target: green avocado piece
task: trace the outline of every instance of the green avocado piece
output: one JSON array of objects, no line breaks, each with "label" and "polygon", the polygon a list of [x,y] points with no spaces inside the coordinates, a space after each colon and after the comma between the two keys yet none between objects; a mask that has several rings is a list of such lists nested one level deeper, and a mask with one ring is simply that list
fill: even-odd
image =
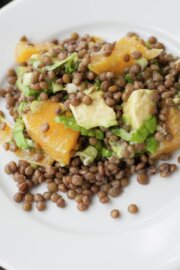
[{"label": "green avocado piece", "polygon": [[16,82],[16,86],[19,90],[23,92],[23,93],[26,97],[33,96],[37,96],[38,94],[38,92],[34,90],[33,91],[30,87],[32,75],[32,72],[28,72],[27,69],[27,67],[18,67],[16,70],[16,71],[18,78]]},{"label": "green avocado piece", "polygon": [[86,129],[88,129],[96,127],[105,127],[107,128],[111,126],[117,125],[116,115],[113,109],[106,104],[104,100],[102,91],[97,91],[87,94],[91,97],[92,101],[92,104],[88,105],[81,103],[80,105],[76,106],[70,105],[70,108],[72,112],[75,119],[79,126],[83,127]]},{"label": "green avocado piece", "polygon": [[126,119],[127,124],[131,126],[133,130],[135,130],[141,127],[145,120],[149,119],[152,114],[152,113],[156,107],[156,103],[152,98],[153,93],[154,95],[155,90],[143,89],[138,89],[140,90],[133,91],[128,100],[124,103],[123,107],[123,111],[124,115],[123,114],[124,119]]},{"label": "green avocado piece", "polygon": [[64,90],[63,85],[54,83],[52,83],[52,92],[55,93],[59,92],[60,91]]}]

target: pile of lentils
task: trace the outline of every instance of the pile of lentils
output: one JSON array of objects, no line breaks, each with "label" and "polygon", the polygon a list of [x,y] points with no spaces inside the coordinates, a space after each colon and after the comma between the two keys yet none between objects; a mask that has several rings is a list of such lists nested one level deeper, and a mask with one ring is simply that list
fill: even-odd
[{"label": "pile of lentils", "polygon": [[[158,41],[156,37],[150,37],[147,41],[141,40],[142,43],[150,49],[153,48],[163,49],[163,51],[156,59],[150,60],[143,71],[138,64],[134,64],[128,69],[126,68],[123,75],[117,75],[112,72],[103,72],[99,76],[88,69],[91,53],[103,50],[104,56],[108,56],[112,53],[115,43],[108,43],[104,41],[92,42],[94,37],[87,35],[80,37],[77,33],[73,33],[70,38],[63,40],[52,40],[52,43],[58,45],[58,49],[51,49],[51,55],[56,56],[61,60],[65,59],[68,55],[76,51],[80,62],[77,70],[71,74],[66,74],[64,70],[57,74],[53,71],[49,71],[41,74],[30,65],[28,70],[33,71],[33,75],[31,89],[36,90],[46,90],[48,86],[45,78],[52,79],[56,78],[56,83],[63,84],[72,83],[78,86],[79,92],[67,95],[63,91],[52,95],[42,91],[39,97],[42,101],[50,99],[56,102],[62,102],[68,108],[70,104],[77,106],[82,102],[88,105],[92,103],[91,98],[82,91],[99,81],[99,88],[103,91],[106,104],[114,109],[118,122],[119,126],[123,126],[122,119],[122,108],[120,105],[125,102],[133,91],[139,89],[152,89],[156,90],[154,98],[158,103],[157,111],[152,112],[157,116],[158,124],[158,130],[155,135],[156,140],[160,142],[164,140],[171,140],[172,136],[169,131],[166,121],[167,107],[171,106],[175,106],[173,99],[180,89],[180,64],[174,64],[178,59],[166,52],[165,46]],[[48,201],[51,201],[61,208],[65,207],[67,203],[63,194],[66,194],[68,199],[76,202],[78,210],[83,211],[87,210],[91,204],[94,195],[97,195],[100,203],[106,204],[113,198],[119,196],[124,188],[129,184],[130,178],[133,174],[137,174],[137,183],[144,185],[148,184],[151,175],[158,173],[163,177],[169,176],[177,170],[177,166],[166,162],[172,157],[169,154],[163,155],[158,159],[165,161],[160,165],[146,153],[138,156],[132,157],[135,151],[143,151],[145,145],[141,143],[132,145],[124,141],[126,146],[121,160],[114,156],[110,158],[101,158],[101,160],[97,160],[88,166],[83,165],[79,157],[72,157],[69,165],[65,167],[61,167],[59,163],[55,162],[50,166],[45,167],[39,166],[35,166],[26,161],[21,160],[17,163],[12,161],[5,166],[5,172],[11,175],[17,185],[18,191],[14,196],[14,200],[22,204],[24,211],[30,211],[34,204],[39,211],[45,210]],[[17,108],[21,101],[34,101],[34,97],[25,97],[16,86],[17,75],[14,69],[8,70],[7,87],[0,89],[0,96],[6,99],[6,107],[15,121],[19,116]],[[118,137],[114,135],[106,128],[100,128],[105,134],[104,144],[108,150],[110,142],[120,141]],[[80,135],[79,142],[80,147],[86,145],[96,145],[97,141],[95,137],[87,137]],[[47,183],[47,191],[42,194],[34,192],[36,187],[43,183]],[[4,146],[5,150],[16,151],[17,149],[15,142],[8,145],[7,142]],[[133,203],[128,206],[129,213],[138,213],[138,206]],[[121,215],[119,209],[113,209],[110,214],[112,218],[117,218]],[[131,55],[132,58],[137,59],[142,57],[141,52],[135,51]],[[47,65],[51,64],[51,58],[45,56],[43,65]],[[124,55],[124,62],[130,61],[130,55]],[[128,33],[127,36],[139,36],[135,33]],[[131,79],[130,81],[126,79],[128,73]],[[21,66],[29,66],[26,62]],[[26,36],[21,39],[27,41]],[[128,126],[125,127],[128,132]],[[2,116],[4,112],[0,112]],[[180,156],[178,160],[180,163]]]}]

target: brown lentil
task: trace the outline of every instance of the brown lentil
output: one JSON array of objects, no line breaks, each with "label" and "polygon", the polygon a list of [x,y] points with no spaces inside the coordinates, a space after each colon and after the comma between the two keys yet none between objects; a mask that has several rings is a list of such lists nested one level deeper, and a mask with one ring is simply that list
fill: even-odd
[{"label": "brown lentil", "polygon": [[175,164],[171,164],[170,166],[170,170],[171,172],[175,172],[177,169],[177,165]]},{"label": "brown lentil", "polygon": [[67,193],[68,198],[72,200],[75,199],[76,195],[76,191],[72,190],[69,190]]},{"label": "brown lentil", "polygon": [[149,181],[148,176],[147,174],[143,173],[139,173],[137,177],[137,181],[138,183],[143,185],[148,184]]},{"label": "brown lentil", "polygon": [[32,209],[32,204],[29,202],[24,202],[23,205],[23,209],[26,211],[31,211]]},{"label": "brown lentil", "polygon": [[99,200],[100,202],[104,204],[104,203],[108,203],[110,200],[108,196],[103,196],[105,197],[99,198]]},{"label": "brown lentil", "polygon": [[79,175],[73,175],[72,179],[72,183],[75,185],[81,185],[81,184],[83,180],[83,178]]},{"label": "brown lentil", "polygon": [[130,71],[132,74],[136,74],[140,72],[140,70],[141,70],[139,65],[138,64],[134,64],[130,67]]},{"label": "brown lentil", "polygon": [[40,99],[41,101],[45,101],[48,100],[48,95],[46,93],[42,92],[40,95]]},{"label": "brown lentil", "polygon": [[130,60],[130,55],[129,54],[125,54],[123,58],[124,62],[129,62]]},{"label": "brown lentil", "polygon": [[49,124],[48,123],[44,123],[41,127],[41,131],[43,132],[47,132],[49,129]]},{"label": "brown lentil", "polygon": [[157,42],[157,38],[153,36],[149,37],[148,41],[149,43],[154,44]]},{"label": "brown lentil", "polygon": [[56,203],[57,203],[57,206],[61,208],[64,208],[66,205],[65,200],[63,198],[59,198]]},{"label": "brown lentil", "polygon": [[25,170],[25,175],[28,176],[32,176],[32,175],[34,171],[34,169],[30,166],[28,166]]},{"label": "brown lentil", "polygon": [[77,204],[77,209],[80,211],[86,211],[88,209],[88,205],[87,205],[82,202],[81,202]]},{"label": "brown lentil", "polygon": [[26,182],[21,182],[23,183],[20,183],[18,187],[19,187],[19,191],[23,193],[26,193],[28,189],[28,186]]},{"label": "brown lentil", "polygon": [[14,201],[18,202],[18,203],[23,201],[23,194],[19,192],[17,192],[14,196]]},{"label": "brown lentil", "polygon": [[128,209],[129,213],[134,214],[138,212],[138,207],[134,204],[130,204],[128,207]]},{"label": "brown lentil", "polygon": [[131,53],[131,57],[134,59],[138,59],[141,58],[142,54],[140,51],[134,51]]},{"label": "brown lentil", "polygon": [[72,104],[70,105],[76,106],[80,105],[81,101],[79,98],[72,98],[70,102]]},{"label": "brown lentil", "polygon": [[43,197],[45,200],[49,200],[51,196],[51,193],[49,192],[45,192],[43,193]]},{"label": "brown lentil", "polygon": [[114,209],[110,212],[110,216],[115,219],[119,217],[120,215],[120,214],[119,210],[115,209]]},{"label": "brown lentil", "polygon": [[62,197],[57,193],[56,192],[52,194],[50,198],[52,202],[56,202],[55,203]]},{"label": "brown lentil", "polygon": [[87,105],[93,104],[92,103],[92,98],[90,97],[91,96],[85,95],[82,100],[82,102]]},{"label": "brown lentil", "polygon": [[43,155],[40,153],[38,153],[34,155],[34,160],[37,161],[37,162],[42,160],[43,159]]},{"label": "brown lentil", "polygon": [[128,178],[125,178],[121,179],[121,185],[122,187],[126,187],[129,183],[129,182]]},{"label": "brown lentil", "polygon": [[48,189],[48,191],[51,193],[53,193],[57,191],[58,189],[58,185],[56,183],[52,182],[53,183],[48,183],[48,187],[47,185]]},{"label": "brown lentil", "polygon": [[64,83],[70,83],[71,81],[71,76],[68,74],[64,74],[62,78]]},{"label": "brown lentil", "polygon": [[33,202],[34,200],[34,195],[31,193],[27,193],[24,198],[26,202]]},{"label": "brown lentil", "polygon": [[46,208],[46,203],[43,201],[38,201],[36,205],[36,207],[38,210],[39,211],[44,211]]},{"label": "brown lentil", "polygon": [[43,201],[44,199],[42,195],[43,194],[38,193],[34,195],[34,201],[37,202]]}]

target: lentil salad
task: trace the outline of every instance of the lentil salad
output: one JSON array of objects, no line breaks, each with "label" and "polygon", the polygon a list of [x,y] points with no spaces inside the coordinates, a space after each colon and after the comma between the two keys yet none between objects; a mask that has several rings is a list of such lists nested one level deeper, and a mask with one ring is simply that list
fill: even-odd
[{"label": "lentil salad", "polygon": [[[180,112],[179,108],[180,100],[179,92],[180,88],[180,62],[178,58],[168,53],[162,43],[158,42],[157,37],[151,37],[146,41],[142,39],[135,33],[128,33],[127,36],[113,43],[109,43],[98,37],[87,35],[80,37],[77,33],[73,33],[70,38],[63,40],[54,40],[50,42],[38,44],[31,44],[25,36],[19,42],[16,49],[16,56],[17,68],[8,70],[7,87],[0,89],[0,96],[5,98],[9,114],[14,118],[14,127],[9,126],[1,110],[0,115],[0,140],[6,150],[14,152],[20,159],[17,164],[13,161],[6,165],[5,172],[13,176],[13,180],[17,183],[18,191],[14,196],[14,200],[18,203],[22,202],[24,211],[30,211],[34,202],[39,211],[46,210],[46,202],[50,200],[62,209],[66,206],[66,201],[61,194],[66,193],[68,199],[76,201],[78,210],[85,211],[91,205],[93,196],[97,195],[101,203],[108,203],[112,197],[118,197],[122,191],[129,183],[131,175],[137,174],[137,182],[144,185],[149,183],[150,176],[157,173],[165,177],[176,171],[177,165],[164,162],[158,166],[158,160],[168,160],[173,152],[180,147]],[[47,183],[47,192],[33,194],[32,189],[42,183]],[[132,203],[128,208],[129,213],[137,213],[138,207]],[[119,210],[115,209],[110,213],[114,219],[120,216]]]}]

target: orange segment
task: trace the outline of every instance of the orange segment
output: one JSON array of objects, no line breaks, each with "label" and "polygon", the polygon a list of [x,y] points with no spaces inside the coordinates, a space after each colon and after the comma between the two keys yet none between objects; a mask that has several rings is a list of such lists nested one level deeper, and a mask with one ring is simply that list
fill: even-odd
[{"label": "orange segment", "polygon": [[0,129],[0,144],[2,145],[7,142],[11,140],[12,136],[12,130],[10,126],[3,120],[5,119],[0,118],[0,123],[4,122],[6,125],[4,129],[2,129],[4,130]]},{"label": "orange segment", "polygon": [[41,43],[34,45],[27,44],[29,43],[25,41],[19,41],[16,47],[15,55],[16,61],[18,64],[26,62],[33,54],[35,54],[42,52],[40,51],[49,50],[51,47],[56,46],[51,43]]},{"label": "orange segment", "polygon": [[170,141],[163,141],[160,145],[159,149],[158,150],[153,156],[155,158],[161,155],[162,154],[172,153],[174,151],[180,148],[180,110],[176,108],[172,107],[171,107],[167,115],[167,122],[170,132],[173,136],[172,140]]},{"label": "orange segment", "polygon": [[[52,158],[46,155],[43,155],[43,157],[41,161],[36,162],[34,159],[35,154],[37,154],[37,151],[35,150],[24,150],[18,149],[15,153],[15,155],[21,159],[26,160],[32,163],[36,163],[36,164],[44,166],[50,165],[55,161]],[[3,145],[8,142],[12,139],[12,128],[6,122],[6,126],[4,130],[1,130],[0,128],[0,144]],[[4,120],[0,119],[0,122],[4,122]]]},{"label": "orange segment", "polygon": [[14,153],[20,158],[20,159],[29,161],[30,163],[34,163],[42,166],[46,166],[50,165],[55,161],[52,158],[44,153],[43,156],[43,157],[39,162],[35,161],[34,156],[38,153],[37,150],[33,149],[34,150],[23,150],[19,149],[19,150]]},{"label": "orange segment", "polygon": [[132,52],[136,51],[140,51],[142,53],[142,57],[146,58],[148,60],[152,59],[158,56],[162,51],[161,49],[152,49],[150,50],[143,45],[137,37],[125,37],[116,42],[115,46],[111,55],[107,57],[103,56],[103,55],[102,51],[95,53],[94,52],[91,56],[91,62],[88,68],[97,74],[100,74],[101,72],[105,72],[109,71],[114,72],[117,74],[122,74],[125,68],[130,66],[135,63],[135,60],[130,57],[130,61],[129,62],[125,62],[124,60],[124,56],[128,54],[129,56]]},{"label": "orange segment", "polygon": [[[79,132],[73,130],[64,126],[64,124],[60,124],[55,122],[55,111],[61,104],[50,101],[45,101],[43,102],[39,102],[39,105],[36,111],[27,113],[23,117],[27,131],[34,142],[35,141],[44,151],[44,152],[57,161],[62,165],[67,165],[69,162],[72,155],[72,150],[76,148],[77,140],[79,136]],[[46,123],[50,124],[49,125],[49,130],[43,133],[41,130],[41,126]]]}]

